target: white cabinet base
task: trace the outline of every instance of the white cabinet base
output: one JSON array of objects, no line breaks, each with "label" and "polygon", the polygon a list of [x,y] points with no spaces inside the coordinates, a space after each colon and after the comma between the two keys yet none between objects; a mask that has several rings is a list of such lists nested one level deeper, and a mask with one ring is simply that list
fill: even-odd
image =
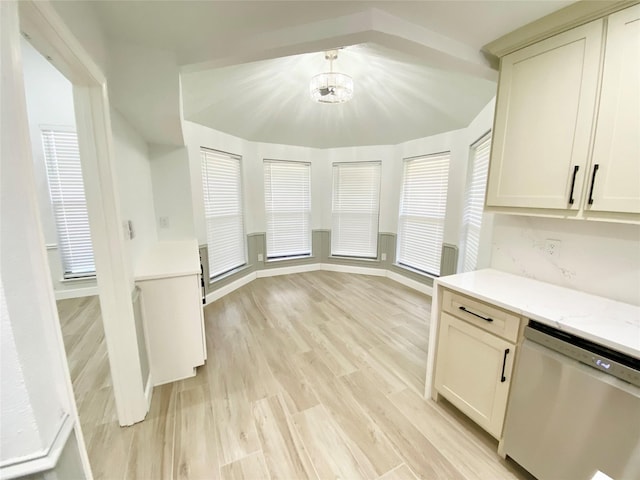
[{"label": "white cabinet base", "polygon": [[204,364],[206,357],[206,349],[200,279],[200,264],[197,241],[159,242],[148,251],[141,260],[136,271],[136,283],[141,291],[142,306],[152,381],[155,386],[194,376],[196,367]]}]

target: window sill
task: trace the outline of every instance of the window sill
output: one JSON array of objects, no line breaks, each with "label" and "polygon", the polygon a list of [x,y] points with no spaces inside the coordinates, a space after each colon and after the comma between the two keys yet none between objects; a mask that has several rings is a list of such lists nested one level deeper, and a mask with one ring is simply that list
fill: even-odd
[{"label": "window sill", "polygon": [[218,282],[228,278],[238,273],[251,269],[251,265],[245,264],[222,274],[213,278],[209,278],[209,285],[213,285]]},{"label": "window sill", "polygon": [[439,277],[411,267],[401,264],[397,263],[393,263],[393,266],[398,268],[418,275],[427,278],[434,280],[438,279]]},{"label": "window sill", "polygon": [[285,257],[271,258],[267,258],[266,262],[264,263],[272,263],[285,262],[289,260],[314,259],[315,257],[311,255],[299,255],[295,256]]},{"label": "window sill", "polygon": [[329,255],[329,259],[344,260],[359,261],[371,263],[380,263],[380,260],[378,258],[362,257],[353,256],[335,255]]},{"label": "window sill", "polygon": [[90,275],[78,277],[64,278],[63,277],[59,282],[63,284],[68,283],[76,283],[86,281],[93,281],[97,279],[96,275],[94,274],[95,275]]}]

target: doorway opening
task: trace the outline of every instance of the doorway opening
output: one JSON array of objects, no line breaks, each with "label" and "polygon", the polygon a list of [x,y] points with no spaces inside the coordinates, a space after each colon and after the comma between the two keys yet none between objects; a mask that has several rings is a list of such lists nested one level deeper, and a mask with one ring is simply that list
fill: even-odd
[{"label": "doorway opening", "polygon": [[30,138],[40,222],[46,246],[51,282],[54,291],[67,360],[80,421],[89,452],[94,431],[118,421],[97,284],[93,244],[91,238],[75,116],[72,83],[29,43],[27,38],[21,38],[21,48]]}]

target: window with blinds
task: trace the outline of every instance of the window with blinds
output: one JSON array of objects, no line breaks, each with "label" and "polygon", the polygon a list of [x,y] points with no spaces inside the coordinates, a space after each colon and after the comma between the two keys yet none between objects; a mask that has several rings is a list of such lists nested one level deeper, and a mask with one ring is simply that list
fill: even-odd
[{"label": "window with blinds", "polygon": [[485,194],[491,146],[491,137],[490,132],[471,146],[472,153],[471,158],[471,172],[468,178],[465,196],[465,203],[463,215],[463,223],[461,244],[462,248],[462,271],[466,272],[475,270],[477,266],[480,238],[480,233],[482,225]]},{"label": "window with blinds", "polygon": [[404,162],[403,182],[400,207],[398,231],[397,263],[436,276],[440,275],[440,267],[447,199],[448,180],[450,156],[449,152],[407,159]]},{"label": "window with blinds", "polygon": [[212,279],[246,264],[246,252],[243,213],[241,164],[241,158],[232,154],[201,148],[201,161],[205,217],[209,264],[209,274]]},{"label": "window with blinds", "polygon": [[310,173],[311,167],[310,163],[270,160],[264,160],[264,174],[265,204],[267,227],[267,257],[272,259],[307,255],[311,255],[311,212]]},{"label": "window with blinds", "polygon": [[377,252],[381,162],[355,162],[353,163],[333,163],[333,172],[332,217],[331,250],[331,255],[370,258],[377,258]]},{"label": "window with blinds", "polygon": [[84,187],[78,143],[76,132],[70,129],[56,128],[41,130],[50,196],[57,233],[59,250],[62,262],[64,278],[68,279],[95,276],[95,266]]}]

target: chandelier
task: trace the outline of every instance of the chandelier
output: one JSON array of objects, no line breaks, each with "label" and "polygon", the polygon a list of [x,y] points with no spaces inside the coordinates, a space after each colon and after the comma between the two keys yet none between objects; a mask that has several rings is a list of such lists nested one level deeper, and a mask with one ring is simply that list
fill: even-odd
[{"label": "chandelier", "polygon": [[325,59],[329,61],[329,72],[319,74],[312,77],[310,84],[310,91],[311,99],[319,103],[327,103],[331,104],[344,103],[352,99],[354,87],[353,79],[349,76],[343,73],[333,72],[333,61],[337,59],[338,54],[337,50],[325,51]]}]

